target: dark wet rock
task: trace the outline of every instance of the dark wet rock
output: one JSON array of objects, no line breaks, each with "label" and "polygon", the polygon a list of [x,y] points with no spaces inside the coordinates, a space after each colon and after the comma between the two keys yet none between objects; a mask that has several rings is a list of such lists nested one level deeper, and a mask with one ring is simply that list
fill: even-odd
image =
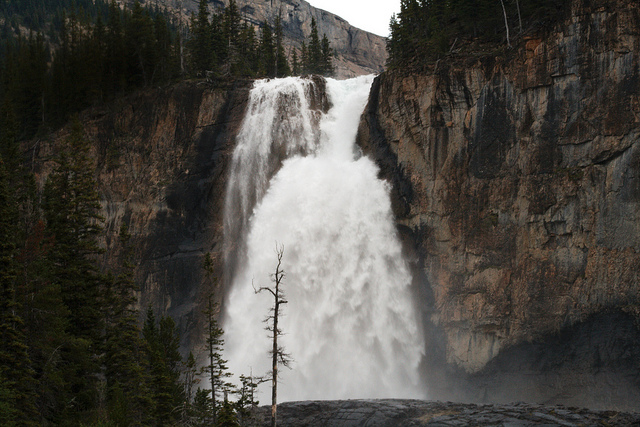
[{"label": "dark wet rock", "polygon": [[[582,426],[605,425],[630,426],[640,424],[640,414],[609,411],[602,412],[559,406],[548,406],[520,403],[500,405],[479,405],[444,402],[409,400],[388,400],[307,401],[301,402],[286,402],[278,405],[278,425],[285,427],[319,426],[344,427],[366,426],[371,427],[430,426],[519,426]],[[270,421],[270,407],[256,408],[254,425],[268,426]]]}]

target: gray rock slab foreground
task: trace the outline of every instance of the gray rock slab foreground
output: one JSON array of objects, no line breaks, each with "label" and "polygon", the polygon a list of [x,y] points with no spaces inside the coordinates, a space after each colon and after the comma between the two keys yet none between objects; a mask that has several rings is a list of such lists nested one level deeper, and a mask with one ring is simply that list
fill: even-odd
[{"label": "gray rock slab foreground", "polygon": [[[387,399],[383,400],[306,401],[296,402],[286,402],[278,405],[278,425],[294,427],[299,426],[325,426],[338,427],[365,426],[369,427],[404,426],[505,426],[513,427],[534,426],[640,426],[640,413],[628,413],[613,411],[593,411],[581,408],[558,406],[547,406],[524,403],[502,404],[486,404],[482,405],[432,401]],[[256,409],[254,417],[247,425],[267,426],[270,422],[270,406],[264,406]]]}]

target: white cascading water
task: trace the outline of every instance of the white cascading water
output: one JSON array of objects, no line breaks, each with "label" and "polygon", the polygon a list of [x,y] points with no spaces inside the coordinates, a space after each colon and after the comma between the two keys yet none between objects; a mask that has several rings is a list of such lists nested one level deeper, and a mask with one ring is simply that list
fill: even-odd
[{"label": "white cascading water", "polygon": [[[358,156],[355,141],[359,119],[366,103],[373,77],[367,76],[344,81],[327,80],[327,92],[332,108],[322,117],[310,110],[307,95],[314,82],[297,78],[258,81],[251,92],[248,109],[237,142],[228,189],[225,223],[226,238],[245,238],[239,255],[226,308],[224,324],[228,365],[233,374],[265,375],[270,369],[270,341],[263,321],[273,304],[273,297],[265,292],[255,295],[253,287],[272,286],[270,278],[276,267],[276,242],[284,247],[283,268],[286,274],[283,288],[288,302],[283,308],[280,324],[283,332],[280,342],[294,360],[290,369],[280,368],[279,401],[321,399],[367,398],[425,398],[426,393],[420,380],[419,366],[423,353],[424,341],[412,300],[410,288],[411,277],[402,255],[392,216],[388,184],[377,178],[378,168],[369,158]],[[228,250],[235,242],[227,242]]]}]

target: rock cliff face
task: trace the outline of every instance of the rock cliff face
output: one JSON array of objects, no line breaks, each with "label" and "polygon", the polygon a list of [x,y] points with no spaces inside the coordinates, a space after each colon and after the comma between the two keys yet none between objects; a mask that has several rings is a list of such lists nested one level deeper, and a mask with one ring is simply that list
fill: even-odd
[{"label": "rock cliff face", "polygon": [[[238,82],[229,87],[214,88],[205,83],[185,82],[167,89],[149,90],[124,99],[109,108],[86,112],[81,118],[88,138],[92,144],[98,170],[97,176],[105,220],[106,234],[102,264],[107,269],[119,254],[118,232],[123,221],[128,224],[136,262],[136,283],[140,284],[140,308],[143,315],[149,305],[157,315],[172,315],[181,333],[183,346],[197,352],[203,336],[201,317],[209,294],[215,290],[218,300],[223,296],[213,280],[204,277],[201,265],[205,253],[211,252],[216,272],[222,273],[222,220],[228,161],[234,148],[234,137],[243,118],[250,82]],[[64,129],[54,139],[53,143],[40,145],[35,157],[42,159],[37,175],[42,183],[51,166],[45,159],[65,133]]]},{"label": "rock cliff face", "polygon": [[287,45],[299,48],[302,41],[307,39],[311,33],[311,23],[312,17],[316,20],[320,37],[325,33],[336,54],[334,61],[337,78],[348,78],[366,74],[376,74],[383,71],[387,57],[386,42],[384,38],[351,26],[348,22],[336,15],[321,9],[314,8],[304,0],[266,0],[260,1],[241,0],[237,1],[239,8],[246,18],[255,24],[263,22],[273,23],[278,15],[281,15]]},{"label": "rock cliff face", "polygon": [[359,132],[359,144],[380,163],[382,176],[393,182],[392,196],[398,225],[422,287],[424,318],[430,341],[427,348],[431,397],[495,402],[521,400],[640,409],[640,284],[638,278],[640,249],[640,5],[634,1],[573,1],[573,17],[547,33],[527,37],[513,50],[494,56],[444,59],[420,75],[383,74],[376,80]]},{"label": "rock cliff face", "polygon": [[[300,48],[302,42],[308,38],[311,32],[311,23],[312,17],[316,20],[320,37],[325,33],[336,54],[334,61],[337,78],[349,78],[359,75],[380,73],[384,68],[387,57],[385,38],[367,32],[351,26],[348,22],[336,15],[312,6],[304,0],[235,0],[244,20],[257,26],[265,22],[274,25],[277,15],[281,16],[285,39],[285,46]],[[198,1],[187,2],[180,0],[160,0],[160,4],[177,11],[183,9],[183,16],[198,10]],[[210,0],[210,11],[229,5],[229,0]]]}]

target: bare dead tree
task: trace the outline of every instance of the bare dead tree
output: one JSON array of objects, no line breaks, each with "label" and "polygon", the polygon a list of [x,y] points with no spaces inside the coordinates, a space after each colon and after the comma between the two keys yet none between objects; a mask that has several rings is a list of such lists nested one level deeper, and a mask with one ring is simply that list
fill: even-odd
[{"label": "bare dead tree", "polygon": [[265,329],[270,332],[272,341],[272,349],[270,352],[272,359],[272,398],[271,421],[271,426],[276,427],[277,401],[278,365],[289,367],[292,359],[289,354],[285,353],[284,348],[278,345],[278,337],[283,334],[278,325],[282,305],[287,303],[282,287],[285,276],[285,272],[282,268],[282,260],[284,252],[284,246],[276,244],[276,249],[277,263],[274,274],[270,276],[273,287],[261,287],[254,290],[256,294],[265,291],[269,292],[273,297],[273,305],[268,316],[265,319],[266,326]]},{"label": "bare dead tree", "polygon": [[516,5],[518,14],[519,28],[519,32],[522,33],[522,23],[521,10],[519,4],[519,0],[516,0]]},{"label": "bare dead tree", "polygon": [[507,43],[509,48],[511,48],[510,37],[510,32],[509,28],[507,15],[505,5],[503,0],[500,0],[501,5],[502,7],[505,25],[506,33],[506,37]]}]

